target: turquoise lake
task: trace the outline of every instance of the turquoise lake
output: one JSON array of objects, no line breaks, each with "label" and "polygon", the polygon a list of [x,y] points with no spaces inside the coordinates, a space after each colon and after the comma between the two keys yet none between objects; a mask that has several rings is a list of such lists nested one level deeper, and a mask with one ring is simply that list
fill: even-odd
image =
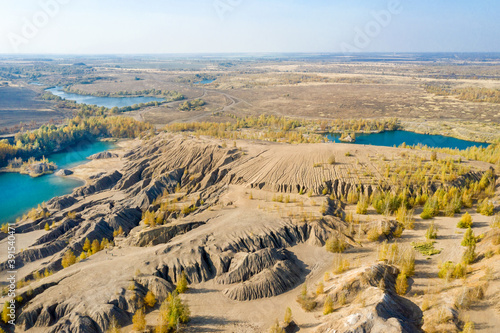
[{"label": "turquoise lake", "polygon": [[[75,179],[56,176],[54,174],[33,178],[27,175],[23,175],[16,173],[0,173],[0,201],[1,205],[0,214],[0,224],[11,222],[42,202],[47,201],[54,197],[71,193],[74,188],[82,186],[85,182]],[[115,148],[115,146],[112,142],[84,142],[58,153],[48,156],[49,160],[56,163],[59,168],[70,168],[87,162],[87,157],[93,154]]]},{"label": "turquoise lake", "polygon": [[[355,144],[371,145],[392,147],[393,145],[399,146],[404,143],[409,146],[420,144],[435,148],[457,148],[462,150],[473,146],[486,147],[490,144],[485,143],[469,141],[438,135],[430,135],[404,131],[388,131],[388,132],[365,134],[356,134],[356,140]],[[331,142],[340,142],[340,134],[328,134],[327,137]]]},{"label": "turquoise lake", "polygon": [[164,99],[152,97],[99,97],[82,95],[78,94],[64,92],[61,87],[54,87],[56,88],[46,89],[53,94],[67,100],[75,101],[76,103],[83,104],[102,106],[109,108],[118,107],[120,108],[142,103],[155,102],[155,101],[160,102],[164,101]]},{"label": "turquoise lake", "polygon": [[215,79],[206,79],[204,80],[200,80],[202,81],[195,82],[195,84],[199,84],[203,85],[212,83],[213,82],[217,80]]}]

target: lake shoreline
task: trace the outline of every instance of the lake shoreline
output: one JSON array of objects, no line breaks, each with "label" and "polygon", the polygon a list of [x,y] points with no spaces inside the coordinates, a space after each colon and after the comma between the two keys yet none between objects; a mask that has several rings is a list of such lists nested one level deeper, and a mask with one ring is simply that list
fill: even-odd
[{"label": "lake shoreline", "polygon": [[[73,171],[73,175],[65,176],[60,177],[82,181],[85,183],[81,187],[89,184],[91,180],[91,176],[102,173],[106,173],[110,170],[120,170],[123,165],[123,157],[129,150],[139,146],[142,140],[130,139],[123,139],[113,142],[117,146],[106,151],[112,151],[119,156],[118,157],[112,158],[92,160],[86,160],[88,161],[68,169]],[[80,188],[78,187],[74,189]]]},{"label": "lake shoreline", "polygon": [[396,131],[364,132],[356,133],[356,138],[355,142],[343,142],[341,136],[346,132],[338,133],[333,132],[325,134],[325,138],[332,143],[341,143],[378,146],[393,147],[417,147],[419,146],[431,148],[443,148],[464,150],[473,147],[488,147],[491,143],[484,142],[465,140],[439,134],[425,134],[412,131],[402,130],[394,130]]},{"label": "lake shoreline", "polygon": [[445,137],[476,143],[487,144],[491,144],[495,143],[494,140],[480,140],[480,138],[475,138],[471,136],[461,135],[451,135],[451,133],[442,134],[438,133],[438,129],[434,129],[433,131],[424,131],[416,129],[407,128],[406,126],[402,126],[402,128],[393,131],[387,130],[383,130],[379,131],[375,130],[371,131],[316,131],[315,134],[326,135],[340,135],[344,133],[353,133],[357,135],[360,134],[378,134],[390,132],[394,132],[401,131],[408,132],[425,135],[439,135]]},{"label": "lake shoreline", "polygon": [[[3,190],[0,194],[0,199],[5,205],[6,209],[0,212],[0,221],[5,222],[13,222],[32,208],[55,197],[63,196],[70,193],[76,189],[87,184],[86,178],[75,175],[61,176],[54,174],[46,175],[34,178],[27,175],[11,172],[2,172],[0,175],[0,186]],[[54,162],[62,169],[75,169],[81,166],[92,162],[86,158],[93,154],[100,152],[114,149],[116,147],[108,140],[100,140],[89,142],[79,142],[70,149],[64,152],[55,153],[50,155],[50,160]]]}]

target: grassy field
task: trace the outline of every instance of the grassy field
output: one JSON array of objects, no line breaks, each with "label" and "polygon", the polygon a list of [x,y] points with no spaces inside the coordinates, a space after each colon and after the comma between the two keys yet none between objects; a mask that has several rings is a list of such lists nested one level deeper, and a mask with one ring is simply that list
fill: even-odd
[{"label": "grassy field", "polygon": [[[66,117],[67,113],[62,110],[56,110],[52,102],[40,100],[38,92],[26,87],[2,87],[0,90],[0,129],[6,129],[20,124],[20,122],[40,125],[52,121],[58,121]],[[25,126],[27,129],[29,126]]]},{"label": "grassy field", "polygon": [[[214,121],[213,113],[228,112],[239,117],[264,114],[312,119],[381,118],[396,117],[406,122],[410,128],[422,132],[442,132],[442,123],[451,124],[456,130],[444,130],[449,134],[463,138],[476,139],[487,139],[498,134],[496,127],[482,128],[486,124],[500,121],[500,103],[479,102],[453,94],[437,94],[425,87],[433,86],[446,87],[460,91],[479,91],[483,89],[494,92],[500,89],[500,66],[494,59],[482,62],[470,61],[469,66],[464,66],[458,61],[430,60],[391,62],[362,60],[349,62],[334,60],[303,59],[269,60],[265,59],[232,61],[192,59],[161,60],[111,59],[85,59],[85,66],[78,67],[55,63],[29,69],[25,62],[9,62],[8,66],[19,67],[28,74],[9,81],[10,86],[0,88],[0,108],[1,116],[0,127],[12,126],[28,119],[39,123],[64,118],[70,111],[58,108],[49,102],[38,101],[35,94],[43,88],[26,84],[33,73],[40,75],[39,81],[46,86],[61,85],[89,93],[127,91],[131,92],[149,89],[177,91],[190,101],[200,98],[206,103],[203,107],[190,111],[180,110],[180,102],[167,103],[158,107],[150,106],[129,114],[140,120],[145,120],[159,126],[175,122]],[[215,82],[205,85],[194,84],[202,78],[216,78]],[[215,121],[226,121],[221,116]],[[488,132],[488,138],[483,134]]]}]

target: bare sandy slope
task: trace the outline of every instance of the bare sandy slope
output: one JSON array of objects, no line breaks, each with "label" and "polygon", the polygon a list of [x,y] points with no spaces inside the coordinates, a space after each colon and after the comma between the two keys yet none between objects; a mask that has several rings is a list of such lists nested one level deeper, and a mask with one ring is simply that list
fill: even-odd
[{"label": "bare sandy slope", "polygon": [[141,144],[141,140],[121,140],[116,143],[117,148],[111,151],[119,156],[115,158],[98,159],[94,160],[89,160],[88,162],[71,169],[74,173],[70,176],[83,180],[87,183],[90,181],[91,177],[103,172],[105,173],[111,170],[121,170],[125,162],[123,156],[132,149],[136,148]]},{"label": "bare sandy slope", "polygon": [[[332,236],[347,233],[349,224],[325,210],[325,203],[335,208],[336,202],[321,194],[326,181],[339,196],[345,196],[359,184],[374,189],[383,172],[381,161],[403,163],[411,153],[429,158],[428,151],[341,144],[293,145],[236,141],[236,147],[223,147],[221,141],[204,138],[197,139],[163,134],[149,141],[122,142],[118,158],[94,161],[75,169],[75,174],[89,183],[72,194],[48,203],[53,216],[39,221],[24,221],[21,225],[32,226],[18,238],[26,249],[19,259],[25,264],[18,274],[25,277],[34,270],[53,269],[56,273],[18,290],[30,301],[21,309],[19,331],[44,332],[81,328],[90,331],[95,327],[105,328],[111,316],[118,317],[125,333],[131,331],[131,316],[139,306],[135,299],[153,289],[161,302],[174,287],[182,270],[187,274],[191,289],[181,297],[190,305],[192,319],[186,330],[190,332],[266,332],[276,319],[282,320],[286,308],[290,307],[301,332],[315,332],[336,316],[346,317],[363,310],[357,303],[347,304],[328,316],[322,314],[324,295],[318,296],[318,306],[311,312],[304,311],[296,301],[304,282],[312,294],[327,272],[332,273],[334,255],[325,250],[325,241]],[[439,231],[435,247],[444,251],[428,259],[417,253],[416,275],[412,278],[406,300],[419,305],[430,288],[434,289],[437,305],[452,298],[463,282],[458,280],[445,285],[437,276],[438,264],[445,260],[459,261],[463,251],[460,242],[462,235],[455,226],[461,216],[435,218]],[[342,256],[349,261],[350,271],[357,274],[355,268],[366,269],[377,263],[379,242],[369,242],[361,231],[347,242],[351,245]],[[70,249],[78,255],[86,238],[95,239],[109,238],[121,226],[125,235],[115,237],[115,245],[64,269],[59,265],[64,252]],[[166,202],[174,212],[198,202],[193,213],[170,216],[162,226],[146,227],[142,218],[143,211]],[[483,332],[494,332],[496,320],[487,317],[499,314],[494,305],[485,302],[486,312],[479,312],[475,306],[469,314]],[[401,247],[422,239],[430,222],[417,219],[415,230],[406,230],[397,242]],[[359,217],[358,229],[394,218],[377,215],[371,208],[368,215]],[[475,222],[474,229],[477,235],[488,231],[492,217],[483,217],[471,211]],[[484,276],[483,262],[472,265],[466,284]],[[225,283],[227,274],[246,268],[254,270],[234,283]],[[147,312],[148,325],[156,325],[159,306]],[[463,161],[475,171],[487,170],[489,164]],[[401,298],[376,291],[377,281],[370,299],[385,295],[399,302]],[[48,232],[38,230],[53,220],[57,227]],[[499,288],[494,280],[487,291],[495,296]],[[278,260],[268,262],[264,253],[276,253]],[[252,257],[247,267],[240,267],[241,257]],[[297,278],[283,282],[279,277],[297,274]],[[331,155],[336,156],[336,164],[326,163]],[[74,219],[65,217],[68,212],[77,212]],[[344,212],[354,211],[356,206],[346,206]],[[488,263],[498,269],[493,256]],[[93,180],[90,175],[106,172]],[[29,287],[35,292],[28,297]]]}]

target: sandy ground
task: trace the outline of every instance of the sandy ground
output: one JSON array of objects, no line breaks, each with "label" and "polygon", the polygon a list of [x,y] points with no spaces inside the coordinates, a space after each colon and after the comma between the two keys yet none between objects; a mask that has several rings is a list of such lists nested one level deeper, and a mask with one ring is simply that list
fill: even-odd
[{"label": "sandy ground", "polygon": [[138,140],[121,140],[116,143],[117,148],[111,151],[119,156],[115,158],[96,160],[90,160],[86,163],[71,169],[74,173],[70,176],[82,180],[84,180],[87,184],[90,180],[90,177],[104,172],[108,172],[116,170],[120,170],[123,166],[125,161],[123,157],[128,151],[137,147],[141,144],[142,140],[136,139]]},{"label": "sandy ground", "polygon": [[[323,318],[321,305],[311,313],[304,312],[296,302],[301,286],[277,297],[245,302],[239,302],[228,299],[220,292],[225,288],[212,281],[191,285],[189,291],[181,297],[190,305],[192,319],[187,328],[187,332],[266,332],[276,319],[282,320],[286,307],[291,307],[294,319],[301,326],[301,332],[313,332]],[[280,160],[281,156],[293,152],[307,156],[301,160],[292,158],[294,167],[303,163],[313,173],[330,172],[336,172],[337,178],[357,180],[351,173],[355,168],[372,169],[376,172],[377,166],[370,159],[384,153],[390,158],[405,159],[397,154],[403,149],[379,147],[367,147],[342,144],[322,144],[311,150],[311,145],[279,146],[280,152],[271,150],[270,157],[263,153],[258,158]],[[290,203],[278,203],[271,200],[274,192],[252,189],[238,185],[231,185],[221,198],[224,203],[232,203],[231,207],[215,207],[204,215],[204,219],[208,217],[226,216],[228,228],[247,228],[250,222],[258,226],[265,221],[238,220],[244,215],[248,217],[259,216],[260,211],[277,219],[291,212],[303,211],[307,213],[318,214],[323,197],[292,194]],[[437,297],[449,297],[449,293],[462,285],[462,280],[447,284],[437,277],[438,264],[448,260],[459,262],[464,249],[460,244],[464,231],[455,227],[462,214],[454,217],[438,217],[434,219],[439,230],[435,248],[442,249],[441,253],[428,258],[417,253],[415,275],[410,281],[411,288],[407,297],[418,305],[422,304],[422,294],[431,288],[437,292]],[[333,254],[326,252],[324,248],[303,244],[289,248],[308,272],[305,282],[311,292],[315,289],[316,284],[323,280],[324,273],[332,271]],[[89,265],[104,267],[115,260],[114,265],[130,265],[133,261],[126,258],[142,259],[155,254],[155,248],[134,248],[118,246],[109,251],[102,251],[88,259]],[[124,161],[123,154],[141,143],[137,140],[119,142],[119,149],[115,150],[120,156],[114,159],[93,161],[75,168],[75,176],[88,181],[91,175],[122,168]],[[477,324],[476,328],[478,332],[498,333],[500,318],[486,298],[465,314]],[[357,239],[362,246],[348,249],[343,255],[351,263],[351,268],[377,262],[379,243],[370,243],[363,239]],[[417,209],[415,229],[405,231],[398,243],[404,246],[414,241],[422,241],[431,220],[420,220]],[[474,223],[475,234],[479,235],[487,231],[492,218],[480,215],[470,210]],[[46,232],[41,230],[18,236],[19,248],[26,248]],[[337,165],[320,168],[312,168],[313,163],[327,159],[333,149],[338,155]],[[276,145],[238,141],[237,146],[252,154],[264,147]],[[485,273],[480,268],[487,263],[481,262],[471,266],[470,281]],[[195,239],[208,234],[203,226],[186,235]],[[368,216],[361,217],[362,221],[377,221],[383,218],[371,209]],[[19,273],[24,275],[38,268],[41,262],[25,265]],[[147,314],[148,324],[153,325],[157,322],[158,309]],[[499,290],[499,281],[493,280],[487,293],[494,293]],[[289,177],[288,164],[280,164],[281,177]],[[111,196],[117,194],[112,192],[99,193],[99,196]],[[345,211],[354,211],[356,206],[347,206]],[[131,326],[123,327],[123,332],[131,332]],[[482,163],[471,163],[479,167],[487,167]],[[354,157],[344,156],[347,151],[353,153]],[[489,262],[492,266],[498,258],[494,257]],[[76,265],[69,270],[76,270],[80,267]],[[276,172],[263,168],[263,172]],[[428,154],[417,150],[416,154]],[[86,200],[94,200],[99,197],[93,197]],[[2,240],[0,246],[6,245]]]}]

